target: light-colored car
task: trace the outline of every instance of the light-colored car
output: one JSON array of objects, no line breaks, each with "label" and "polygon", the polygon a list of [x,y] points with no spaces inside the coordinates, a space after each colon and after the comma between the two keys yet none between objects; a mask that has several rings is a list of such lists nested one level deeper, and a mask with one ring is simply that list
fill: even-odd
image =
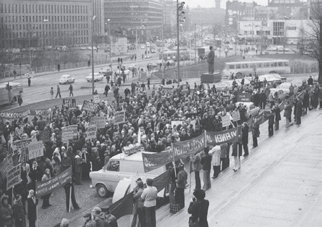
[{"label": "light-colored car", "polygon": [[151,55],[147,55],[146,54],[145,59],[150,59],[151,57]]},{"label": "light-colored car", "polygon": [[165,166],[156,169],[145,173],[144,168],[142,156],[141,152],[139,152],[129,155],[123,154],[125,153],[118,154],[110,158],[109,162],[98,171],[94,171],[89,173],[92,183],[92,188],[96,187],[97,194],[101,197],[106,197],[110,191],[110,193],[115,191],[115,189],[119,182],[125,178],[128,179],[132,177],[139,178],[154,178],[166,171]]},{"label": "light-colored car", "polygon": [[[94,73],[94,82],[101,81],[103,80],[104,76],[103,74],[99,73]],[[86,77],[87,82],[92,82],[93,77],[92,79],[92,73],[90,73],[89,76]]]},{"label": "light-colored car", "polygon": [[277,82],[275,83],[279,84],[287,80],[287,78],[286,77],[282,77],[278,74],[267,74],[263,75],[260,75],[258,78],[260,82],[263,82],[266,77],[266,81],[269,83],[272,83]]},{"label": "light-colored car", "polygon": [[112,72],[111,68],[107,67],[108,68],[101,68],[99,72],[100,73],[106,76],[108,75],[112,75],[113,74],[113,70]]},{"label": "light-colored car", "polygon": [[75,82],[75,78],[74,78],[70,75],[62,75],[60,79],[59,80],[59,84],[68,84],[73,83]]},{"label": "light-colored car", "polygon": [[83,50],[86,50],[86,47],[82,47],[79,49]]}]

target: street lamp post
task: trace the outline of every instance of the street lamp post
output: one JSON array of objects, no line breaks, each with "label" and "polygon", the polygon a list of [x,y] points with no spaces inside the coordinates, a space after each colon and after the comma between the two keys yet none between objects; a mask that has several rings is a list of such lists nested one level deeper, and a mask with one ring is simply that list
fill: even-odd
[{"label": "street lamp post", "polygon": [[97,17],[93,15],[92,20],[92,27],[91,38],[91,42],[92,58],[92,93],[94,96],[94,48],[93,50],[94,44],[93,40],[94,34],[94,21],[96,18]]},{"label": "street lamp post", "polygon": [[177,62],[178,78],[178,83],[180,79],[180,57],[179,42],[179,25],[180,27],[179,22],[179,0],[177,0]]},{"label": "street lamp post", "polygon": [[110,67],[112,71],[112,43],[111,28],[111,20],[109,19],[107,19],[109,26],[109,42],[110,56]]}]

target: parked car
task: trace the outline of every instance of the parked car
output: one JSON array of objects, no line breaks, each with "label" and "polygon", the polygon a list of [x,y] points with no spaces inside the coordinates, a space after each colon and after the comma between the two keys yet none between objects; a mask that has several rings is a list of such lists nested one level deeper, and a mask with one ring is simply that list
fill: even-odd
[{"label": "parked car", "polygon": [[99,72],[100,73],[104,75],[104,76],[111,75],[113,74],[113,70],[112,72],[111,68],[107,67],[108,68],[101,68]]},{"label": "parked car", "polygon": [[83,50],[86,50],[86,47],[82,47],[79,49]]},{"label": "parked car", "polygon": [[[94,82],[101,81],[103,80],[104,76],[103,74],[99,73],[94,73]],[[92,82],[92,73],[90,73],[86,78],[87,82]]]},{"label": "parked car", "polygon": [[65,74],[67,75],[62,75],[60,79],[59,80],[59,84],[68,84],[73,83],[75,82],[75,78],[74,78],[70,75],[69,75]]}]

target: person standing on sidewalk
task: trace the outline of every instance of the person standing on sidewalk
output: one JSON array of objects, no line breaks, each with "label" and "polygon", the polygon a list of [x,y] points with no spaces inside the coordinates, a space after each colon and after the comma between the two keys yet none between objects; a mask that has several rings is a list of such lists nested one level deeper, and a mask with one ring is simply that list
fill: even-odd
[{"label": "person standing on sidewalk", "polygon": [[209,151],[209,155],[210,154],[212,155],[212,159],[211,164],[213,167],[213,177],[211,178],[215,179],[217,178],[220,172],[220,161],[221,149],[219,145],[215,146]]},{"label": "person standing on sidewalk", "polygon": [[201,189],[201,186],[200,175],[201,166],[200,159],[201,161],[200,152],[196,154],[191,157],[192,166],[191,166],[193,171],[195,174],[195,190],[200,189]]},{"label": "person standing on sidewalk", "polygon": [[53,99],[54,93],[53,87],[51,87],[50,91],[51,99]]},{"label": "person standing on sidewalk", "polygon": [[144,189],[142,194],[141,197],[144,201],[144,207],[145,215],[146,227],[156,227],[156,207],[157,191],[156,187],[153,186],[153,180],[149,178],[146,180],[147,188]]},{"label": "person standing on sidewalk", "polygon": [[284,116],[286,120],[286,128],[287,128],[292,125],[291,120],[292,108],[292,104],[288,101],[287,101],[284,108]]},{"label": "person standing on sidewalk", "polygon": [[28,85],[30,88],[31,84],[31,78],[29,74],[28,76]]},{"label": "person standing on sidewalk", "polygon": [[56,98],[58,97],[58,94],[60,99],[61,97],[60,88],[58,84],[57,87],[57,91],[55,99]]},{"label": "person standing on sidewalk", "polygon": [[[145,227],[144,204],[143,206],[144,202],[143,199],[141,197],[142,194],[144,189],[144,185],[140,177],[136,181],[137,185],[134,189],[133,200],[133,217],[131,227],[136,227],[138,223],[138,226]],[[137,224],[137,217],[138,216],[139,221]]]},{"label": "person standing on sidewalk", "polygon": [[248,156],[249,155],[248,142],[248,138],[249,128],[247,122],[244,122],[242,125],[242,143],[244,151],[244,157]]},{"label": "person standing on sidewalk", "polygon": [[211,188],[210,176],[211,164],[212,156],[208,154],[209,152],[209,147],[206,147],[202,155],[200,163],[202,164],[203,174],[203,183],[204,181],[203,190],[207,191],[209,188]]},{"label": "person standing on sidewalk", "polygon": [[232,155],[234,158],[234,163],[235,167],[233,169],[235,173],[238,169],[242,168],[241,167],[240,162],[240,157],[242,154],[242,144],[239,142],[234,142],[232,146]]},{"label": "person standing on sidewalk", "polygon": [[279,122],[281,119],[281,115],[280,113],[281,111],[279,107],[278,103],[275,103],[275,108],[274,106],[273,110],[275,114],[275,130],[279,130]]},{"label": "person standing on sidewalk", "polygon": [[72,84],[70,84],[69,89],[69,96],[74,96],[73,92],[73,88]]},{"label": "person standing on sidewalk", "polygon": [[177,174],[176,185],[175,197],[176,203],[180,205],[180,208],[184,208],[185,204],[184,199],[185,201],[184,192],[185,186],[186,188],[188,174],[187,173],[184,169],[184,167],[183,165],[179,165],[179,173]]},{"label": "person standing on sidewalk", "polygon": [[29,227],[33,227],[37,226],[35,225],[37,218],[37,211],[38,199],[35,197],[34,192],[34,191],[35,190],[31,189],[27,198],[28,208],[28,213]]},{"label": "person standing on sidewalk", "polygon": [[253,123],[252,126],[252,131],[253,143],[253,147],[251,148],[256,148],[258,145],[258,143],[257,139],[259,136],[260,135],[259,126],[257,123]]},{"label": "person standing on sidewalk", "polygon": [[20,93],[18,96],[18,102],[19,106],[21,106],[23,102],[21,95]]},{"label": "person standing on sidewalk", "polygon": [[271,111],[270,112],[268,116],[268,127],[269,137],[273,136],[274,132],[274,116],[275,118],[274,114],[273,110]]}]

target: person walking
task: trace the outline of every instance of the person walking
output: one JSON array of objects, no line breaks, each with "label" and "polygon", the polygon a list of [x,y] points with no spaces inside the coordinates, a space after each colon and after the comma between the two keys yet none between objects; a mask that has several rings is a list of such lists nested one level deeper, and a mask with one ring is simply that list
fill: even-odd
[{"label": "person walking", "polygon": [[201,189],[200,172],[202,166],[201,165],[200,160],[201,162],[200,152],[196,154],[191,156],[191,157],[192,166],[191,164],[192,169],[193,173],[194,171],[195,177],[195,190],[197,189]]},{"label": "person walking", "polygon": [[73,88],[72,84],[70,84],[69,89],[69,96],[74,96],[73,92]]},{"label": "person walking", "polygon": [[60,99],[61,97],[60,88],[58,84],[57,87],[57,91],[55,99],[56,98],[59,96]]},{"label": "person walking", "polygon": [[211,164],[212,157],[213,156],[209,155],[209,147],[206,147],[202,155],[200,163],[202,164],[203,174],[203,183],[204,181],[203,190],[207,191],[209,188],[211,188],[210,176]]},{"label": "person walking", "polygon": [[35,222],[36,224],[37,216],[37,210],[38,200],[35,196],[34,194],[34,190],[31,189],[29,192],[27,199],[28,207],[28,213],[29,227],[36,227]]},{"label": "person walking", "polygon": [[177,173],[176,186],[175,197],[176,203],[180,205],[180,208],[182,208],[185,206],[184,199],[184,192],[185,186],[186,188],[188,174],[187,173],[184,169],[184,165],[182,165],[180,164],[178,168],[179,170],[178,175]]},{"label": "person walking", "polygon": [[106,91],[104,92],[107,98],[108,93],[110,89],[110,86],[108,84],[106,85],[104,90]]},{"label": "person walking", "polygon": [[209,206],[209,201],[205,199],[205,191],[201,190],[196,190],[192,193],[194,197],[192,198],[188,209],[188,213],[192,215],[189,218],[189,226],[209,227],[207,219]]},{"label": "person walking", "polygon": [[146,180],[147,188],[144,189],[142,194],[141,197],[144,201],[144,207],[145,215],[146,227],[156,227],[156,204],[157,194],[157,190],[153,185],[153,180],[149,178]]},{"label": "person walking", "polygon": [[214,146],[209,152],[210,155],[212,155],[211,165],[213,166],[213,172],[214,170],[213,177],[211,178],[215,179],[217,178],[220,172],[220,162],[221,148],[218,144],[217,146]]},{"label": "person walking", "polygon": [[28,76],[28,85],[30,88],[31,84],[31,78],[29,74]]},{"label": "person walking", "polygon": [[240,159],[241,154],[242,156],[242,144],[239,142],[234,142],[232,146],[232,155],[234,158],[234,167],[233,169],[235,173],[238,169],[240,169],[241,168]]},{"label": "person walking", "polygon": [[54,93],[53,87],[51,87],[50,91],[51,99],[53,99]]},{"label": "person walking", "polygon": [[248,142],[249,127],[247,123],[248,122],[244,122],[242,125],[242,144],[244,152],[244,157],[247,157],[249,155]]},{"label": "person walking", "polygon": [[[131,227],[142,226],[140,227],[145,227],[146,222],[145,224],[144,207],[144,201],[141,197],[142,194],[144,189],[144,185],[142,179],[140,178],[139,177],[136,181],[137,186],[134,188],[133,201],[133,217],[131,225]],[[138,218],[138,223],[137,220],[137,216]]]},{"label": "person walking", "polygon": [[60,64],[58,64],[57,67],[58,72],[60,72]]},{"label": "person walking", "polygon": [[20,194],[16,194],[15,199],[13,205],[13,216],[15,224],[15,227],[26,227],[26,222],[24,208],[22,201],[22,196]]}]

